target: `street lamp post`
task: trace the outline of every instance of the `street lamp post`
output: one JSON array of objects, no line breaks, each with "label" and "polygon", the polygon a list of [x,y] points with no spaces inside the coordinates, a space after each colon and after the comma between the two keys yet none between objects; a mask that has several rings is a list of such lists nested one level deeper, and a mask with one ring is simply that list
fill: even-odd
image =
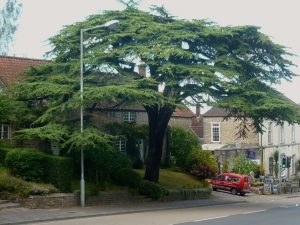
[{"label": "street lamp post", "polygon": [[[116,20],[112,20],[100,25],[89,28],[83,29],[80,30],[80,98],[81,102],[80,113],[80,129],[81,135],[83,132],[83,76],[84,72],[83,65],[83,36],[84,32],[95,29],[100,28],[107,28],[112,29],[118,25],[120,21]],[[82,146],[81,149],[81,173],[80,190],[80,194],[81,206],[84,207],[85,205],[85,188],[84,169],[84,150]]]}]

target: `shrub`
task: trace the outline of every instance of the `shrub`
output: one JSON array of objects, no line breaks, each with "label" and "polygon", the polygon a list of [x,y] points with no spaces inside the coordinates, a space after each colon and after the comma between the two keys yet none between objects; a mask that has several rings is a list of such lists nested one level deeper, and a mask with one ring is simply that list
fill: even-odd
[{"label": "shrub", "polygon": [[85,158],[86,159],[85,163],[87,171],[90,174],[95,174],[95,177],[91,177],[94,182],[96,176],[96,179],[100,179],[102,181],[109,180],[112,174],[119,169],[124,168],[131,168],[132,164],[132,163],[129,158],[126,154],[115,150],[106,150],[100,149],[96,150],[90,150],[86,151]]},{"label": "shrub", "polygon": [[8,148],[6,148],[2,146],[0,146],[0,163],[4,163],[5,162],[6,154],[11,150]]},{"label": "shrub", "polygon": [[44,181],[49,182],[54,185],[62,191],[67,192],[71,191],[71,184],[73,173],[73,163],[71,158],[56,156],[49,155],[45,155],[45,162],[44,160],[45,166],[45,172],[44,170],[45,177]]},{"label": "shrub", "polygon": [[163,197],[164,196],[168,195],[168,190],[166,189],[162,186],[153,182],[148,181],[143,179],[139,187],[139,192],[140,194],[152,199],[158,199]]},{"label": "shrub", "polygon": [[20,177],[25,180],[30,181],[40,181],[43,179],[44,175],[44,161],[45,157],[41,154],[35,151],[27,150],[13,150],[9,152],[8,152],[5,159],[5,164],[10,170],[13,174]]},{"label": "shrub", "polygon": [[131,169],[126,168],[122,168],[113,173],[113,179],[115,182],[115,183],[120,185],[125,186],[136,189],[138,189],[139,186],[142,180],[142,179],[138,173]]},{"label": "shrub", "polygon": [[196,136],[192,133],[182,128],[177,127],[173,127],[171,128],[170,147],[171,160],[175,165],[175,166],[181,168],[179,169],[186,170],[188,166],[188,164],[187,159],[189,154],[191,153],[193,149],[198,148],[199,148],[199,144],[200,144]]},{"label": "shrub", "polygon": [[135,169],[143,169],[144,167],[144,163],[141,159],[138,159],[134,160],[132,167]]},{"label": "shrub", "polygon": [[232,159],[232,166],[233,164],[232,172],[241,174],[250,175],[250,172],[253,172],[255,175],[259,169],[258,165],[256,162],[249,159],[243,156],[239,156]]},{"label": "shrub", "polygon": [[218,169],[216,160],[215,159],[212,153],[209,151],[194,149],[189,155],[187,161],[189,166],[187,168],[187,172],[198,177],[202,179],[209,178],[213,176],[214,176]]},{"label": "shrub", "polygon": [[199,164],[201,165],[199,165],[195,168],[190,171],[190,175],[191,174],[195,176],[200,178],[201,179],[211,178],[211,177],[215,176],[216,173],[215,172],[213,169],[206,165],[205,164],[203,165]]}]

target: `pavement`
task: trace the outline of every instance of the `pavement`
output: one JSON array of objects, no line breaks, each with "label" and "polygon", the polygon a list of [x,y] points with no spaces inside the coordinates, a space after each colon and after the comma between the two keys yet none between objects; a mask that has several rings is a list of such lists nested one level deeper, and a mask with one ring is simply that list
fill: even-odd
[{"label": "pavement", "polygon": [[279,201],[293,197],[295,198],[300,197],[300,195],[282,195],[278,196],[274,195],[270,196],[259,196],[254,194],[250,194],[245,196],[232,196],[231,194],[219,192],[214,192],[211,198],[207,199],[183,201],[163,202],[149,202],[111,206],[76,207],[71,208],[49,209],[39,209],[17,208],[13,208],[0,211],[0,225],[25,224],[32,224],[40,222],[44,222],[62,220],[82,218],[103,216],[123,214],[143,212],[174,209],[189,208],[209,206],[234,204],[261,201]]}]

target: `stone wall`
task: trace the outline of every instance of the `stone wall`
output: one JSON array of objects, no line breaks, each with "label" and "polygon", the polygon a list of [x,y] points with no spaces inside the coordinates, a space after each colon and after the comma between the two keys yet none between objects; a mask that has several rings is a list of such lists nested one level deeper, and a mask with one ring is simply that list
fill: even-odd
[{"label": "stone wall", "polygon": [[24,207],[31,208],[58,208],[71,207],[78,206],[78,198],[76,194],[68,193],[55,193],[57,194],[53,194],[42,196],[31,196],[27,198],[21,199],[17,202],[20,202]]},{"label": "stone wall", "polygon": [[[57,208],[72,207],[79,206],[80,201],[79,200],[80,197],[79,193],[74,194],[70,193],[59,193],[55,194],[41,196],[31,196],[27,198],[18,200],[24,207],[31,208]],[[116,205],[136,203],[148,202],[153,200],[137,194],[132,194],[127,191],[100,191],[97,196],[91,196],[86,198],[86,206],[99,205]],[[211,193],[211,188],[202,188],[200,189],[175,189],[169,190],[169,195],[164,197],[158,201],[169,201],[192,200],[205,199],[210,197]]]},{"label": "stone wall", "polygon": [[217,142],[217,143],[222,144],[232,144],[238,142],[248,144],[258,144],[259,142],[259,135],[251,130],[247,132],[247,136],[249,136],[245,139],[241,139],[237,140],[238,136],[236,135],[238,131],[237,126],[238,128],[238,122],[235,122],[234,119],[230,119],[227,121],[223,121],[223,117],[204,117],[203,120],[203,138],[204,144],[209,144],[216,143],[216,142],[212,142],[211,139],[211,123],[215,122],[219,122],[220,124],[220,142]]}]

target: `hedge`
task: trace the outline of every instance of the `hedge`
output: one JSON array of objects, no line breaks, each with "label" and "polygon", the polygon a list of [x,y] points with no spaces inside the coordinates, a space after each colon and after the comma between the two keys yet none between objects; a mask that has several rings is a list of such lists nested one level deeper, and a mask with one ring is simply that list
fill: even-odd
[{"label": "hedge", "polygon": [[71,182],[73,174],[73,163],[71,158],[56,156],[46,155],[45,159],[45,172],[44,170],[45,177],[45,181],[50,183],[54,185],[62,191],[67,192],[71,191]]},{"label": "hedge", "polygon": [[13,150],[8,152],[5,159],[5,166],[10,169],[11,173],[27,181],[43,181],[44,175],[44,166],[45,156],[42,154],[36,151],[28,150],[21,150],[15,149]]},{"label": "hedge", "polygon": [[[2,158],[9,156],[10,159],[12,157],[8,155],[15,155],[13,160],[9,159],[6,161],[11,161],[7,165],[10,170],[15,174],[22,178],[29,180],[48,182],[54,185],[61,191],[66,192],[71,191],[71,184],[73,172],[73,162],[71,158],[50,155],[40,152],[33,150],[17,148],[19,149],[12,149],[0,148],[0,159],[4,163],[5,160]],[[33,153],[35,158],[41,159],[41,164],[32,160],[28,161],[28,155],[32,155]],[[37,177],[34,172],[32,178],[31,176],[33,171],[37,170],[41,172],[39,174]],[[21,166],[20,170],[16,170],[17,166],[15,165]],[[7,155],[8,151],[10,153]]]},{"label": "hedge", "polygon": [[0,163],[3,164],[4,164],[5,158],[6,158],[6,154],[12,149],[8,148],[5,148],[7,147],[0,146]]}]

